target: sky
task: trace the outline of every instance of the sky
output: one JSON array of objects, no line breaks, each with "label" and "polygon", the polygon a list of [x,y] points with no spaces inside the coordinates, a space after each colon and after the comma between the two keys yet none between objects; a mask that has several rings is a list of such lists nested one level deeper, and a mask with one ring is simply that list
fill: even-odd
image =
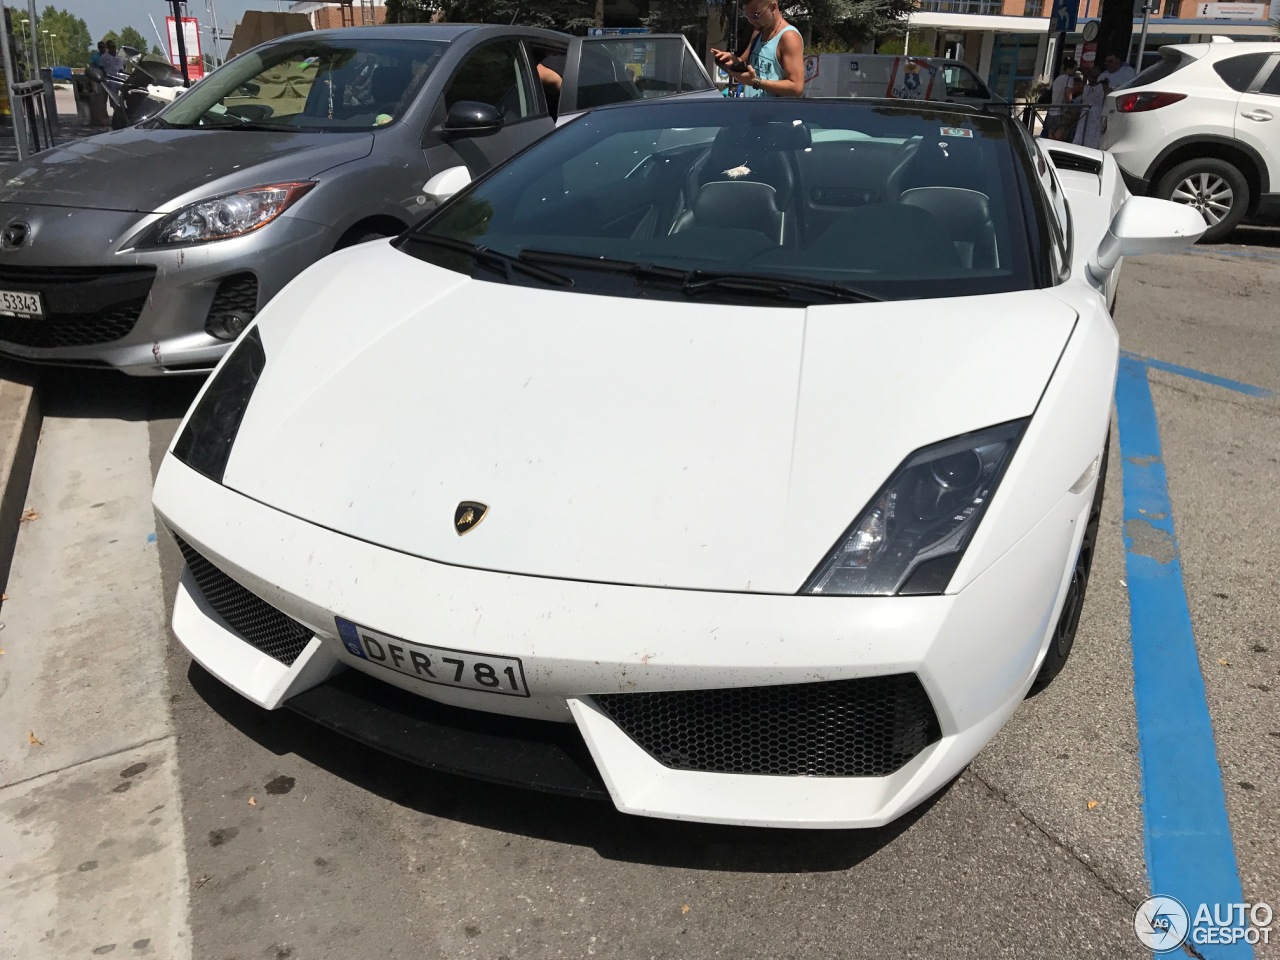
[{"label": "sky", "polygon": [[[43,11],[49,5],[72,12],[87,23],[90,34],[95,40],[107,32],[129,26],[136,28],[153,44],[160,45],[148,17],[149,13],[163,35],[165,18],[172,8],[165,0],[37,0],[37,11]],[[229,35],[246,10],[287,11],[290,5],[289,0],[211,0],[217,11],[219,27]],[[209,45],[209,33],[202,30],[213,22],[207,11],[208,0],[187,0],[187,15],[198,18],[202,26],[201,45]],[[26,8],[26,0],[6,0],[7,5]]]}]

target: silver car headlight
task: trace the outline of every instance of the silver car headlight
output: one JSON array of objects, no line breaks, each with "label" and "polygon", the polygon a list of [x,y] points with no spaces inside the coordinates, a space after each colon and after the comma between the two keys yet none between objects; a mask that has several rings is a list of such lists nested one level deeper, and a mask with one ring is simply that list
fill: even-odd
[{"label": "silver car headlight", "polygon": [[313,181],[295,182],[291,181],[258,186],[192,203],[166,216],[148,229],[133,246],[138,247],[157,247],[203,243],[241,236],[259,229],[275,219],[317,184]]},{"label": "silver car headlight", "polygon": [[1024,418],[922,448],[908,457],[870,502],[801,589],[802,594],[850,596],[940,594],[945,590],[1007,467],[1029,421]]}]

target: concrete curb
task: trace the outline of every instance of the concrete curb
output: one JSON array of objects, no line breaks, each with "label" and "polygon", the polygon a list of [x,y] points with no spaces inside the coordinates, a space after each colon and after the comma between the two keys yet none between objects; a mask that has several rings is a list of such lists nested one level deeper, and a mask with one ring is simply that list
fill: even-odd
[{"label": "concrete curb", "polygon": [[43,417],[38,390],[38,377],[33,371],[0,360],[0,584],[7,583],[23,513]]}]

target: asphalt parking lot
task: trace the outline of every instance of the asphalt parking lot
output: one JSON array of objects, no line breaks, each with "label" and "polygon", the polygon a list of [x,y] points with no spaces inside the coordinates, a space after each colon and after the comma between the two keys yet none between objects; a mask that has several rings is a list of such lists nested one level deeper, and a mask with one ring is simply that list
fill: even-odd
[{"label": "asphalt parking lot", "polygon": [[[5,721],[0,809],[16,827],[0,843],[0,884],[23,904],[28,940],[0,939],[17,956],[192,956],[200,960],[267,958],[831,957],[1148,957],[1133,931],[1135,907],[1162,883],[1217,886],[1234,869],[1244,902],[1280,902],[1280,629],[1280,319],[1274,301],[1280,274],[1280,226],[1240,228],[1229,243],[1126,263],[1116,315],[1126,353],[1098,552],[1075,652],[1062,676],[1024,706],[977,760],[940,795],[886,829],[850,833],[746,830],[627,818],[603,803],[572,801],[431,774],[349,743],[296,717],[261,712],[193,665],[166,626],[182,558],[167,536],[154,537],[147,484],[196,385],[60,372],[47,383],[45,432],[29,499],[39,516],[23,526],[4,613],[10,658],[28,641],[55,647]],[[57,698],[120,699],[126,704],[58,720]],[[1150,510],[1141,470],[1161,465],[1169,506]],[[1198,663],[1203,703],[1161,671]],[[40,794],[42,782],[97,765],[81,785]],[[1209,836],[1188,863],[1178,816]],[[1177,588],[1184,594],[1193,647],[1178,648]],[[1249,956],[1243,945],[1195,947],[1204,958]],[[1280,957],[1280,924],[1272,923],[1272,942],[1251,948],[1256,958]],[[38,837],[44,867],[13,873]],[[101,836],[86,825],[119,815],[119,830]],[[1145,562],[1179,574],[1150,586]],[[1220,813],[1228,833],[1201,830]],[[150,883],[149,909],[132,903]],[[1212,726],[1193,728],[1199,708]]]}]

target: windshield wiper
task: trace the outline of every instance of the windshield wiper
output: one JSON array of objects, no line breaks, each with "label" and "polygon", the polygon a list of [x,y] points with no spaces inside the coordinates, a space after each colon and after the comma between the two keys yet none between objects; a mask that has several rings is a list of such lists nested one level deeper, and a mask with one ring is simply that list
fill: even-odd
[{"label": "windshield wiper", "polygon": [[843,302],[883,302],[884,298],[860,289],[842,284],[766,275],[695,270],[688,273],[682,288],[685,295],[696,296],[710,292],[728,292],[755,297],[775,299],[794,299],[796,294],[816,295]]},{"label": "windshield wiper", "polygon": [[519,259],[528,263],[544,263],[582,267],[607,272],[630,275],[642,279],[663,279],[683,283],[691,272],[682,269],[615,259],[555,251],[532,249],[524,249],[518,255]]},{"label": "windshield wiper", "polygon": [[520,258],[481,246],[475,245],[459,239],[428,234],[415,234],[408,238],[413,242],[461,253],[481,265],[500,270],[510,283],[514,270],[556,286],[573,287],[573,280],[561,274],[524,261]]},{"label": "windshield wiper", "polygon": [[783,300],[793,299],[797,293],[823,297],[842,302],[882,302],[883,298],[865,291],[842,284],[757,274],[693,270],[547,250],[525,249],[518,256],[520,260],[580,267],[634,276],[639,279],[667,281],[680,284],[683,294],[697,296],[707,292],[728,292],[748,296]]}]

